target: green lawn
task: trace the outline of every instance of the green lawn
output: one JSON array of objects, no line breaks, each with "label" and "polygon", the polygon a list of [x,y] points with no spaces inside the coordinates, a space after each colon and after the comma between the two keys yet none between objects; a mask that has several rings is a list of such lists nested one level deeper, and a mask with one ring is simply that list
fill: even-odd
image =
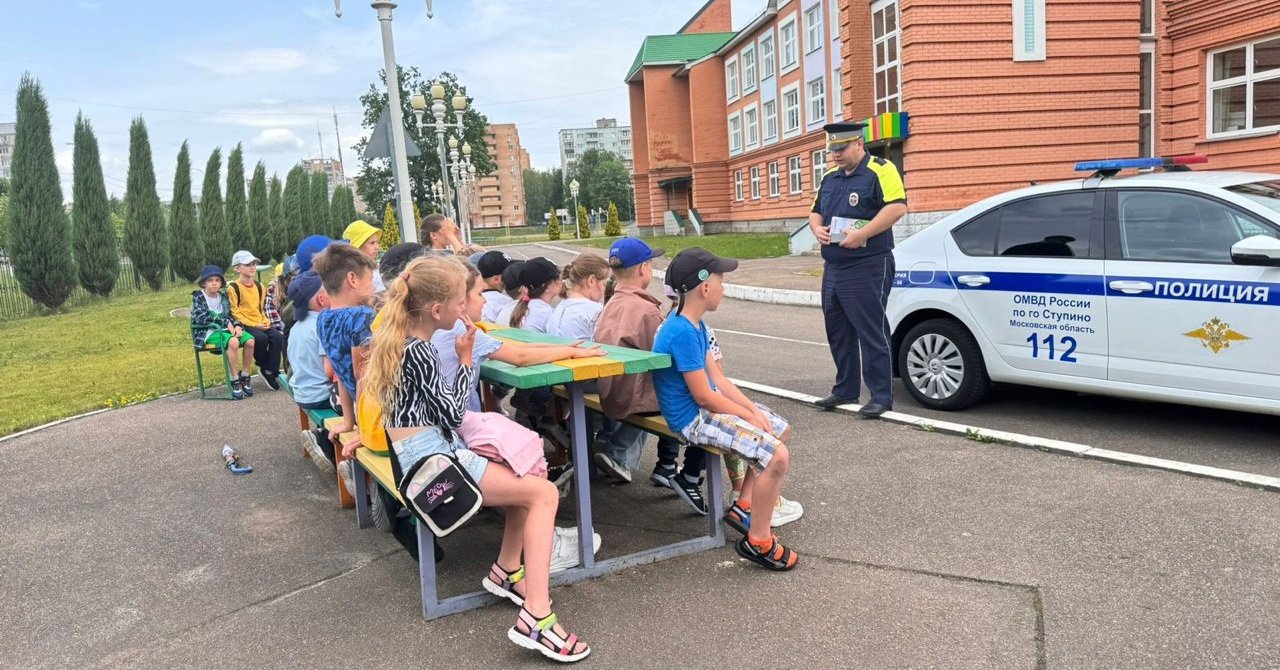
[{"label": "green lawn", "polygon": [[[742,260],[789,256],[788,236],[783,233],[736,233],[700,236],[658,236],[644,239],[650,246],[663,248],[669,258],[682,249],[695,246],[700,246],[719,256]],[[607,249],[617,237],[602,237],[583,240],[561,239],[566,243],[583,245]]]},{"label": "green lawn", "polygon": [[[177,286],[157,293],[147,292],[117,297],[108,302],[98,299],[62,314],[0,322],[0,413],[0,435],[98,408],[127,404],[194,387],[196,380],[188,320],[168,315],[173,308],[190,307],[191,286]],[[212,356],[206,356],[206,382],[220,385],[223,379],[221,363]]]}]

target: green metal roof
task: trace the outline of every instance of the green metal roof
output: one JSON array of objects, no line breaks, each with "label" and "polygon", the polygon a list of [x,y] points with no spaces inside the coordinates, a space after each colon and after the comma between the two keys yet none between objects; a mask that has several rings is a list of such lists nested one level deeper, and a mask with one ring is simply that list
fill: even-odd
[{"label": "green metal roof", "polygon": [[647,36],[624,80],[630,82],[638,75],[644,66],[664,64],[683,64],[695,61],[713,53],[735,36],[734,32],[720,32],[716,33],[701,33]]}]

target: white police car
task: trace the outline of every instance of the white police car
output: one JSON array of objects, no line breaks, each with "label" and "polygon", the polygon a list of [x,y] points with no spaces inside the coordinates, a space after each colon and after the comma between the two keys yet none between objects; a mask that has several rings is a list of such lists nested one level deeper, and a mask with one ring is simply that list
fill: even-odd
[{"label": "white police car", "polygon": [[[1203,156],[1086,162],[1075,167],[1094,174],[1078,181],[1033,186],[989,198],[957,212],[904,241],[896,249],[897,273],[888,306],[897,372],[912,397],[927,408],[956,411],[980,400],[992,381],[1280,415],[1280,174],[1187,170],[1185,164],[1205,162]],[[1161,168],[1165,170],[1116,178],[1125,168]]]}]

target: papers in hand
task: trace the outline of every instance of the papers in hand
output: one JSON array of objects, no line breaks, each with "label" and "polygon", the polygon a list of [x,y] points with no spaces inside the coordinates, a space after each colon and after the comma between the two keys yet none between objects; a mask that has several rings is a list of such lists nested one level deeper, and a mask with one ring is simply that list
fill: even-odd
[{"label": "papers in hand", "polygon": [[[866,220],[835,216],[831,218],[829,226],[831,244],[837,245],[846,238],[847,232],[851,229],[860,229],[866,226],[870,222]],[[862,246],[866,246],[865,240]]]}]

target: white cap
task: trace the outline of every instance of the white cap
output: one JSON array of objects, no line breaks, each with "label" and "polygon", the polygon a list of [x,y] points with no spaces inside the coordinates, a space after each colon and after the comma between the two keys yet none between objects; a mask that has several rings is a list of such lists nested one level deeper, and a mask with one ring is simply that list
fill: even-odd
[{"label": "white cap", "polygon": [[231,266],[256,264],[260,263],[260,259],[256,258],[249,250],[240,250],[234,254],[231,260]]}]

